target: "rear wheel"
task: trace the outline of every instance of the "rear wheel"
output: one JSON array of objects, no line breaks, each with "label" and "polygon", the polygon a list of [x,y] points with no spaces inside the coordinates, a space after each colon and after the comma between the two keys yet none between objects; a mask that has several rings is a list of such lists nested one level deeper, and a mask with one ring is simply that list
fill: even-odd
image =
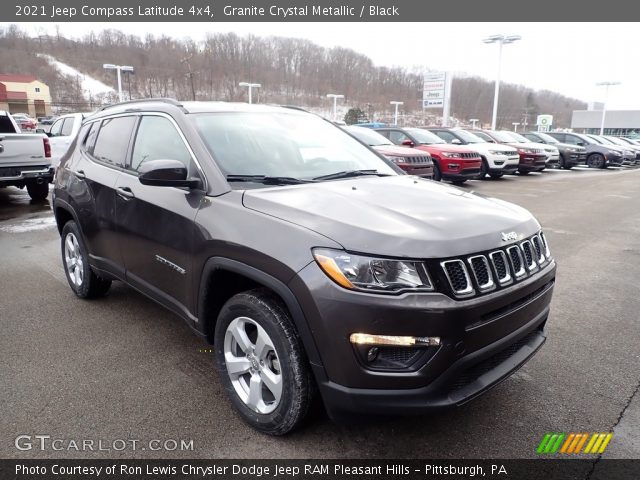
[{"label": "rear wheel", "polygon": [[48,183],[44,182],[39,184],[35,182],[31,182],[26,184],[27,191],[29,195],[33,201],[43,201],[48,195],[49,190]]},{"label": "rear wheel", "polygon": [[307,414],[313,398],[314,385],[310,369],[300,341],[288,312],[280,300],[266,289],[257,289],[235,295],[225,303],[218,317],[214,339],[217,367],[223,384],[234,407],[246,422],[259,431],[272,435],[284,435],[298,426]]},{"label": "rear wheel", "polygon": [[592,153],[587,159],[587,165],[591,168],[601,168],[601,169],[606,167],[606,161],[603,155],[599,153]]},{"label": "rear wheel", "polygon": [[111,280],[104,279],[95,274],[91,268],[88,261],[88,254],[77,226],[74,221],[68,221],[63,228],[61,238],[61,246],[63,262],[65,268],[65,272],[69,285],[76,295],[81,298],[95,298],[105,295],[108,291],[111,285]]}]

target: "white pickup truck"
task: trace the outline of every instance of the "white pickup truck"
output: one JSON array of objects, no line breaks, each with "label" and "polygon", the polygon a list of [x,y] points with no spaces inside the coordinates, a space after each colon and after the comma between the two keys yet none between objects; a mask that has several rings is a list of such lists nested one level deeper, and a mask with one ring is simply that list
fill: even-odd
[{"label": "white pickup truck", "polygon": [[0,111],[0,187],[14,186],[27,189],[29,196],[35,201],[42,201],[48,196],[48,184],[52,182],[54,174],[54,170],[51,164],[51,148],[48,137],[44,135],[29,133],[23,133],[7,111]]}]

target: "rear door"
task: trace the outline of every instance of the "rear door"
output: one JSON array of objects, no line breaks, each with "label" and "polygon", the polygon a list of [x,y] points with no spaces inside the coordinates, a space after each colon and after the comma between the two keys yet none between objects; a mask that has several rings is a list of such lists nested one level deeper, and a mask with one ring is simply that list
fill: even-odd
[{"label": "rear door", "polygon": [[141,114],[126,170],[118,179],[116,191],[116,215],[118,223],[120,249],[125,263],[127,281],[188,319],[193,308],[194,297],[190,284],[192,277],[192,263],[194,239],[198,233],[194,222],[196,214],[205,195],[204,191],[183,188],[148,186],[140,183],[138,177],[140,167],[146,162],[159,159],[178,160],[186,165],[192,177],[203,178],[194,161],[192,152],[175,122],[167,114]]},{"label": "rear door", "polygon": [[70,172],[68,180],[70,184],[67,188],[74,203],[73,207],[77,213],[89,252],[92,264],[124,278],[124,264],[118,246],[115,216],[115,184],[125,166],[130,142],[137,118],[133,116],[119,116],[97,121],[86,126],[81,134],[77,151],[65,163],[64,168]]}]

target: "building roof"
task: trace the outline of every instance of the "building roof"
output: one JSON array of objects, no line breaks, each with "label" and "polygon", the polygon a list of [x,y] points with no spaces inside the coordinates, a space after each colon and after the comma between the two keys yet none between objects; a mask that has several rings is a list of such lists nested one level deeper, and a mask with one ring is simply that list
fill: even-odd
[{"label": "building roof", "polygon": [[[606,111],[604,128],[621,128],[625,129],[632,128],[640,128],[640,110],[608,110]],[[602,110],[577,110],[572,113],[571,128],[576,129],[581,129],[600,128],[603,113]]]},{"label": "building roof", "polygon": [[37,80],[34,76],[28,75],[3,74],[0,74],[0,82],[4,82],[27,83],[31,83]]}]

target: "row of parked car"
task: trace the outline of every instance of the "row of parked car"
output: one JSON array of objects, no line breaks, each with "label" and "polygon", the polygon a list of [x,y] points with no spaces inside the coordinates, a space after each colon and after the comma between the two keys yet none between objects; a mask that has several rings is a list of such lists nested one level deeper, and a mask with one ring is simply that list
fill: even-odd
[{"label": "row of parked car", "polygon": [[640,143],[630,139],[604,136],[559,132],[528,132],[521,135],[515,132],[441,127],[407,127],[403,128],[392,126],[374,127],[354,125],[345,128],[352,135],[380,152],[410,174],[461,184],[470,179],[499,178],[506,174],[525,174],[542,171],[549,167],[569,169],[582,163],[594,168],[604,168],[623,165],[640,165]]}]

